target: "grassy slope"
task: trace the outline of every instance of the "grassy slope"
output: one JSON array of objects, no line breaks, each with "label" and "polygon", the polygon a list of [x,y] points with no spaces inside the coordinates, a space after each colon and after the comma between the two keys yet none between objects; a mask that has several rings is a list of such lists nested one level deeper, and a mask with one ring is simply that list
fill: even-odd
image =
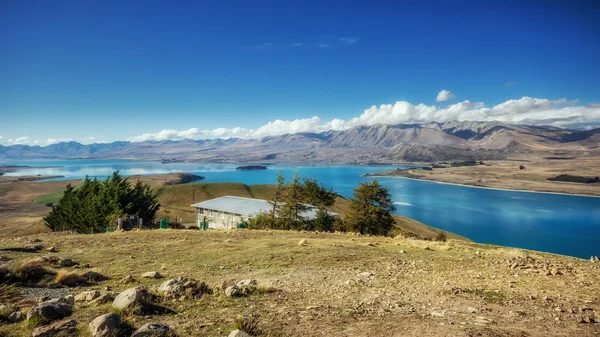
[{"label": "grassy slope", "polygon": [[[163,209],[169,210],[171,215],[183,218],[184,223],[194,223],[196,220],[194,209],[190,207],[191,204],[218,197],[227,195],[231,195],[252,198],[269,199],[273,196],[274,185],[247,185],[240,183],[202,183],[193,183],[165,186],[160,197],[160,201]],[[438,234],[439,230],[416,221],[405,217],[394,215],[399,231],[402,232],[415,234],[423,238],[433,238]],[[349,210],[349,202],[343,198],[338,197],[335,204],[330,210],[342,214],[346,214]],[[447,233],[448,238],[457,239],[465,239],[464,237],[451,233]]]},{"label": "grassy slope", "polygon": [[[568,257],[529,252],[537,261],[560,269],[564,275],[548,277],[542,268],[511,269],[507,260],[527,253],[519,250],[452,240],[446,243],[340,234],[242,230],[219,231],[153,230],[149,231],[84,235],[39,234],[28,239],[39,238],[45,246],[56,246],[60,251],[57,256],[70,258],[112,278],[97,285],[72,290],[74,294],[91,289],[120,291],[133,286],[156,287],[166,280],[146,280],[138,277],[144,272],[156,270],[170,278],[182,275],[198,278],[217,290],[199,300],[168,301],[166,305],[176,311],[176,315],[128,316],[128,320],[137,327],[150,322],[166,322],[181,336],[209,336],[226,335],[232,330],[236,316],[254,312],[261,316],[261,327],[273,336],[499,336],[598,336],[600,325],[579,323],[579,316],[600,312],[600,300],[595,290],[600,281],[600,264]],[[255,278],[264,291],[243,298],[226,298],[219,289],[224,279],[240,279]],[[110,304],[87,306],[77,303],[73,318],[82,323],[83,336],[89,336],[84,325],[97,316],[110,312]],[[1,336],[31,336],[25,324],[0,325]],[[16,264],[43,254],[1,252]],[[118,280],[131,273],[139,282],[128,285],[120,284]],[[0,238],[0,248],[23,244]],[[493,323],[477,325],[478,317],[489,318]],[[371,272],[373,277],[360,276],[361,272]],[[306,246],[297,245],[300,239],[306,239]],[[583,314],[580,308],[589,308]]]}]

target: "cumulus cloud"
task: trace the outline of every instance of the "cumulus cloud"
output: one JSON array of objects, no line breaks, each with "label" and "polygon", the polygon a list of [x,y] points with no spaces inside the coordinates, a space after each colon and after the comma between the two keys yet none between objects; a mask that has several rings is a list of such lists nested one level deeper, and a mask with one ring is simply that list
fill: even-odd
[{"label": "cumulus cloud", "polygon": [[455,97],[456,96],[449,91],[444,89],[440,91],[437,96],[436,99],[437,102],[442,102],[455,98]]},{"label": "cumulus cloud", "polygon": [[73,141],[73,139],[69,138],[50,138],[46,140],[46,144],[49,145],[50,145],[62,142],[66,142]]},{"label": "cumulus cloud", "polygon": [[483,102],[472,102],[468,100],[451,104],[445,107],[422,104],[415,105],[406,101],[399,101],[393,104],[384,104],[370,107],[357,117],[348,120],[336,119],[326,122],[316,116],[309,118],[290,121],[282,120],[275,120],[255,129],[240,128],[203,130],[196,128],[185,130],[164,130],[157,133],[149,133],[127,139],[134,142],[191,139],[232,138],[256,139],[264,137],[303,132],[322,132],[330,130],[338,131],[364,125],[414,123],[458,121],[496,121],[540,125],[551,125],[561,127],[572,127],[583,128],[587,125],[594,125],[600,123],[600,104],[577,105],[577,100],[558,99],[554,100],[526,97],[514,100],[510,100],[488,108]]}]

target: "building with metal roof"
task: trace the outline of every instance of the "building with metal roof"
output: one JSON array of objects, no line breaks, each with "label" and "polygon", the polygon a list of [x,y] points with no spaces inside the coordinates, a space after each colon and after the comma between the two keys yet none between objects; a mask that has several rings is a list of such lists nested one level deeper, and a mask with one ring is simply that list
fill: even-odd
[{"label": "building with metal roof", "polygon": [[[212,199],[190,205],[196,209],[198,226],[202,227],[204,223],[208,223],[208,228],[223,229],[230,229],[238,227],[238,224],[245,222],[261,213],[271,212],[273,209],[273,204],[266,200],[232,196],[225,196]],[[317,210],[314,206],[308,205],[309,209],[298,215],[306,220],[310,221],[316,219]],[[329,212],[327,213],[332,216],[337,216],[337,213]]]}]

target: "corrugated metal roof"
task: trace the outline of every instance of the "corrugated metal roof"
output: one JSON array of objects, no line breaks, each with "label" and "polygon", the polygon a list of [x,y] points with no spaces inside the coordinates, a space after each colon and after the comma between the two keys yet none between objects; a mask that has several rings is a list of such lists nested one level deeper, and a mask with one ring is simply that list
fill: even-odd
[{"label": "corrugated metal roof", "polygon": [[[224,212],[239,214],[246,217],[252,217],[262,212],[266,213],[272,210],[273,206],[266,200],[232,196],[225,196],[190,205],[193,207],[209,209]],[[312,208],[299,215],[304,219],[309,220],[315,219],[317,210]],[[331,215],[336,217],[337,213],[329,212],[330,216]]]},{"label": "corrugated metal roof", "polygon": [[245,216],[253,216],[263,212],[267,212],[272,210],[272,206],[267,200],[230,196],[221,197],[190,205],[197,208],[203,208],[238,214]]}]

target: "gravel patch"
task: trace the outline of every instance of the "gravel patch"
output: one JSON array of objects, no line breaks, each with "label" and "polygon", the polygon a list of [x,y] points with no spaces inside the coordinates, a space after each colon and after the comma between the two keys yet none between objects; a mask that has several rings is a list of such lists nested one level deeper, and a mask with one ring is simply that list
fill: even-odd
[{"label": "gravel patch", "polygon": [[27,298],[38,299],[42,297],[58,298],[66,295],[72,293],[71,289],[67,288],[57,288],[35,287],[20,287],[19,290],[21,290],[23,298]]}]

